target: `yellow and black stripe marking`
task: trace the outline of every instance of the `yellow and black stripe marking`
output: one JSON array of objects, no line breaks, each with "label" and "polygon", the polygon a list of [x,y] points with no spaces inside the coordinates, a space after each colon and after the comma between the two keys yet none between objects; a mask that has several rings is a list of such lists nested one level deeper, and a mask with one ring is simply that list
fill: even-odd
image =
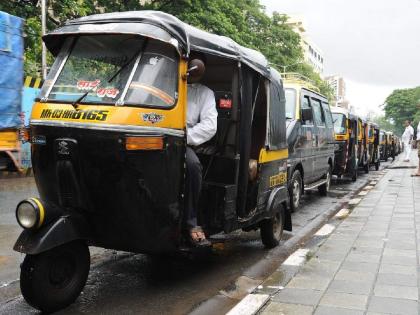
[{"label": "yellow and black stripe marking", "polygon": [[41,88],[44,82],[44,80],[40,78],[30,77],[32,76],[28,76],[25,78],[24,85],[25,87],[36,88]]}]

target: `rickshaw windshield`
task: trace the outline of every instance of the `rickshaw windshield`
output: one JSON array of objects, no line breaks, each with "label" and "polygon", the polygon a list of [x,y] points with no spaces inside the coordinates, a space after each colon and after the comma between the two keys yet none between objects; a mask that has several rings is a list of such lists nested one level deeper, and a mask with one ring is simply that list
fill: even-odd
[{"label": "rickshaw windshield", "polygon": [[334,130],[336,134],[345,134],[347,130],[346,123],[346,117],[344,114],[338,113],[332,113],[334,125]]},{"label": "rickshaw windshield", "polygon": [[88,94],[79,102],[89,104],[118,104],[145,106],[170,107],[175,104],[177,97],[178,69],[178,60],[175,48],[163,42],[134,35],[95,35],[72,37],[68,37],[52,68],[39,97],[50,101],[69,102],[74,102],[86,93]]},{"label": "rickshaw windshield", "polygon": [[287,119],[293,119],[295,118],[296,102],[296,90],[288,88],[286,90],[285,88],[286,107],[286,111],[285,109]]}]

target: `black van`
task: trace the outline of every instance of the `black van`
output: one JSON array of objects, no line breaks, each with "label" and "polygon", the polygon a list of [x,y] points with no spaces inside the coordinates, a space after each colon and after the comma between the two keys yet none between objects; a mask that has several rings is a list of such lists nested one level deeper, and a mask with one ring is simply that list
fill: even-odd
[{"label": "black van", "polygon": [[305,190],[317,188],[321,195],[326,195],[329,190],[334,162],[334,152],[335,148],[334,139],[334,129],[332,117],[329,104],[327,99],[316,91],[316,88],[311,85],[305,78],[298,75],[284,74],[285,83],[287,131],[287,140],[289,148],[288,169],[288,175],[290,206],[293,211],[299,207],[301,197]]}]

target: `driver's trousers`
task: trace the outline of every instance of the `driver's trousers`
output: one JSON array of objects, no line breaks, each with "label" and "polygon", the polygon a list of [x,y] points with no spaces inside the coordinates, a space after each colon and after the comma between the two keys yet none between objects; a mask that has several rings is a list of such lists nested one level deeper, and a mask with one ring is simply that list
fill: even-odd
[{"label": "driver's trousers", "polygon": [[192,148],[187,146],[186,153],[186,175],[185,198],[184,221],[184,226],[188,229],[192,228],[197,226],[197,212],[199,200],[202,184],[202,166],[196,154]]}]

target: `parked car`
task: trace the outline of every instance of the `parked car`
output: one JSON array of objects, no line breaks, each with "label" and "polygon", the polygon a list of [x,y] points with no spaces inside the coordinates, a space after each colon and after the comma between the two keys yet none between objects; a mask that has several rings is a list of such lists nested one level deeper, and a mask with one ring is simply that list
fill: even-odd
[{"label": "parked car", "polygon": [[284,74],[285,85],[286,107],[286,124],[287,131],[286,136],[289,149],[288,168],[288,174],[290,205],[292,211],[296,210],[299,206],[302,194],[307,190],[318,188],[320,195],[326,195],[330,187],[331,176],[334,163],[334,151],[335,147],[334,136],[334,129],[332,117],[328,100],[315,89],[304,77],[294,74]]}]

